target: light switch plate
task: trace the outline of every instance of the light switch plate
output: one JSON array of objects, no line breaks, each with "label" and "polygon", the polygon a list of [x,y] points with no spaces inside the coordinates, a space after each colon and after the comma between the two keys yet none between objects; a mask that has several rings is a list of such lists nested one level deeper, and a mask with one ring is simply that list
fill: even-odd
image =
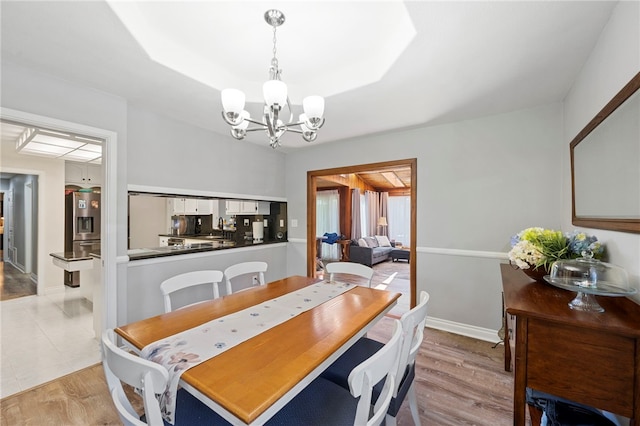
[{"label": "light switch plate", "polygon": [[298,220],[296,219],[292,219],[291,224],[292,227],[294,228],[298,226]]}]

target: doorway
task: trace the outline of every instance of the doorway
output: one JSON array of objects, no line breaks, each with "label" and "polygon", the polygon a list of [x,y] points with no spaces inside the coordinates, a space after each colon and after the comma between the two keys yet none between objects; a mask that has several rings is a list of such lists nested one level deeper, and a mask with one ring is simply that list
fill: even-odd
[{"label": "doorway", "polygon": [[[410,218],[409,268],[410,286],[410,307],[414,307],[416,303],[416,249],[417,193],[417,158],[358,165],[311,171],[307,172],[307,275],[311,277],[316,275],[317,254],[316,233],[316,206],[318,189],[323,180],[329,177],[334,177],[334,181],[344,179],[344,185],[350,186],[349,181],[352,175],[368,173],[386,173],[401,169],[408,169],[410,185],[407,192],[410,196],[410,203],[411,207]],[[351,240],[351,233],[350,229],[351,215],[341,207],[341,222],[345,224],[343,232],[347,238]],[[349,198],[342,195],[341,200],[347,200]],[[340,205],[346,205],[344,201]]]},{"label": "doorway", "polygon": [[[58,326],[48,318],[37,318],[35,314],[28,317],[30,321],[37,321],[45,325],[32,328],[46,334],[27,339],[36,343],[36,337],[55,346],[51,336],[83,335],[81,339],[59,343],[54,349],[60,348],[57,353],[52,349],[47,351],[47,371],[36,371],[32,368],[29,372],[15,370],[15,380],[8,385],[4,376],[1,393],[16,391],[24,390],[24,386],[33,386],[90,365],[100,361],[98,337],[105,328],[114,327],[116,323],[116,293],[115,289],[116,263],[116,232],[107,233],[104,229],[116,229],[116,198],[117,164],[116,160],[117,134],[116,132],[1,107],[0,118],[4,122],[20,123],[26,126],[60,130],[103,140],[102,183],[102,195],[104,207],[102,211],[102,234],[107,236],[101,243],[102,272],[101,276],[102,290],[97,304],[93,305],[80,298],[78,303],[71,303],[64,298],[67,292],[52,291],[47,288],[43,294],[29,298],[39,304],[47,304],[47,309],[38,310],[47,313],[56,309],[65,313],[56,317],[62,320],[69,320],[64,329],[65,333],[57,332],[54,328]],[[48,252],[60,251],[59,246],[52,247],[50,242],[58,239],[46,238],[47,217],[37,212],[46,211],[52,191],[39,191],[37,208],[31,214],[38,218],[33,237],[38,248],[37,258],[38,288],[44,279],[43,267],[52,263]],[[0,164],[0,172],[19,174],[35,174],[41,178],[50,176],[50,173],[42,173],[35,164],[46,166],[42,163],[36,163],[19,160],[12,162],[12,157]],[[3,302],[3,312],[8,314],[10,308],[15,308],[14,318],[23,318],[24,303]],[[34,358],[43,359],[36,348],[28,348],[22,343],[13,345]],[[20,337],[17,328],[15,334],[18,339],[29,334],[25,330]],[[5,338],[10,336],[3,330],[3,348]],[[14,359],[22,358],[24,354],[14,354]],[[83,348],[72,348],[77,341]],[[2,126],[4,139],[6,126]],[[19,321],[11,324],[24,324]],[[83,320],[78,320],[82,314]]]}]

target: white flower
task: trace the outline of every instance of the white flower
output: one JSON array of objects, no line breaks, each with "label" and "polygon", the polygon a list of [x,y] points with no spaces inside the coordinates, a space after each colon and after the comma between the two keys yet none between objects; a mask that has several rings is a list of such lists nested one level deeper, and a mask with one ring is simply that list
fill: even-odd
[{"label": "white flower", "polygon": [[521,269],[527,269],[538,264],[543,258],[543,255],[530,241],[522,240],[515,244],[508,254],[509,260],[517,265]]}]

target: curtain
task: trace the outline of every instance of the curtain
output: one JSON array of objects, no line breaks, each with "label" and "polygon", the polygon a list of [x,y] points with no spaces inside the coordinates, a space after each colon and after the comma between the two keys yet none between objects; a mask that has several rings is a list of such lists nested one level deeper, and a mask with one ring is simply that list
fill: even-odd
[{"label": "curtain", "polygon": [[[329,190],[325,191],[318,191],[316,198],[316,234],[318,238],[321,237],[326,233],[336,233],[340,236],[339,211],[339,194],[337,190]],[[322,243],[318,245],[321,247],[321,253],[318,253],[318,257],[325,259],[339,259],[339,245]]]},{"label": "curtain", "polygon": [[[379,217],[385,217],[387,220],[387,224],[389,223],[388,204],[389,196],[389,192],[381,192],[380,196]],[[388,235],[388,226],[379,226],[379,235]]]},{"label": "curtain", "polygon": [[394,196],[388,198],[388,214],[387,218],[388,224],[388,234],[390,239],[401,243],[405,246],[409,246],[411,242],[410,239],[410,215],[411,203],[410,196]]},{"label": "curtain", "polygon": [[379,197],[377,192],[369,191],[365,191],[365,198],[367,217],[367,236],[374,236],[379,233],[377,232],[378,226],[377,226],[379,214]]},{"label": "curtain", "polygon": [[352,208],[351,238],[356,240],[362,237],[362,226],[360,204],[360,190],[357,188],[352,190],[351,198]]}]

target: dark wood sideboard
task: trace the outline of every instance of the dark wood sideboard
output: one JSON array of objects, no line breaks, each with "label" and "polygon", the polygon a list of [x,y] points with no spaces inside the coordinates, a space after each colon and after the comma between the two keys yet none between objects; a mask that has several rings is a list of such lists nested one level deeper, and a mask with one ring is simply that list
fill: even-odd
[{"label": "dark wood sideboard", "polygon": [[[506,326],[505,347],[505,369],[509,370],[511,356],[515,355],[514,400],[514,425],[525,425],[525,389],[529,387],[544,392],[631,418],[633,426],[640,426],[640,305],[624,297],[606,297],[596,296],[599,304],[606,310],[602,313],[589,313],[570,309],[567,304],[574,298],[576,293],[557,288],[549,284],[536,282],[508,264],[502,264],[501,268],[506,314],[516,321],[511,330]],[[509,339],[515,340],[515,354],[511,353]],[[515,336],[508,336],[509,332],[515,331]]]}]

